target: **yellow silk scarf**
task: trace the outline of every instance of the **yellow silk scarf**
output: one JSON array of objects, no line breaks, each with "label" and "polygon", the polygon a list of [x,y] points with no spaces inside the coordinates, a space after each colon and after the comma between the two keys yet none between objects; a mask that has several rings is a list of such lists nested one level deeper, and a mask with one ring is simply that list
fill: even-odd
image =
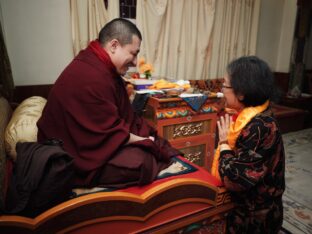
[{"label": "yellow silk scarf", "polygon": [[[236,141],[242,129],[249,123],[251,119],[257,115],[259,113],[263,112],[269,105],[269,101],[266,101],[265,103],[259,106],[253,107],[248,107],[243,109],[243,110],[238,116],[235,122],[232,122],[227,137],[228,143],[231,149],[234,149]],[[220,146],[218,146],[215,153],[213,161],[211,170],[211,174],[217,178],[217,179],[221,180],[220,177],[218,170],[219,164],[220,150]]]}]

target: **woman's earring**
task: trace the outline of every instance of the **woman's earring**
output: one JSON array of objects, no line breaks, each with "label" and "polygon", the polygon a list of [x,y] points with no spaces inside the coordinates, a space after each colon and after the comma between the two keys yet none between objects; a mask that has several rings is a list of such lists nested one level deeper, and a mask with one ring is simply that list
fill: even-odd
[{"label": "woman's earring", "polygon": [[241,101],[245,100],[244,99],[244,96],[240,96],[242,95],[238,96],[238,100]]}]

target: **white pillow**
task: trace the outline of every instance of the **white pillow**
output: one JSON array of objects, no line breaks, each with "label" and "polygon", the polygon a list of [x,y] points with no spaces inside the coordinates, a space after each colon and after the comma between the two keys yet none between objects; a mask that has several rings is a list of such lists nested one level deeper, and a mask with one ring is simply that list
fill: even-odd
[{"label": "white pillow", "polygon": [[46,103],[46,99],[42,97],[37,96],[33,96],[24,100],[14,111],[11,119],[7,126],[5,133],[5,148],[8,155],[14,160],[16,160],[16,151],[15,147],[17,142],[37,142],[37,135],[38,129],[36,124],[40,117],[41,117],[42,111]]}]

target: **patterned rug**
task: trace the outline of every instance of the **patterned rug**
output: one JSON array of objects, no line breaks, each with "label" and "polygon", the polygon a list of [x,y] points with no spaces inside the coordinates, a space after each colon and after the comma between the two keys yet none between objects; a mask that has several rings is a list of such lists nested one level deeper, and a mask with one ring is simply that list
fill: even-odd
[{"label": "patterned rug", "polygon": [[286,155],[286,189],[283,196],[284,210],[284,215],[283,228],[290,232],[295,234],[306,233],[312,233],[312,182],[312,128],[301,130],[301,131],[284,134],[283,137]]}]

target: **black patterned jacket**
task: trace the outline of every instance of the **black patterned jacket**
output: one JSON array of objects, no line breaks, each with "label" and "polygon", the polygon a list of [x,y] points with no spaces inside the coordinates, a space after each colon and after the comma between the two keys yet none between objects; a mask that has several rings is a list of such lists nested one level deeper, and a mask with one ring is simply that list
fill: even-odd
[{"label": "black patterned jacket", "polygon": [[227,229],[229,233],[277,233],[281,226],[283,217],[282,195],[285,188],[285,158],[282,137],[275,119],[269,107],[267,110],[254,117],[243,129],[237,139],[235,149],[222,151],[220,155],[219,170],[220,175],[225,186],[232,194],[232,199],[238,206],[228,217]]}]

